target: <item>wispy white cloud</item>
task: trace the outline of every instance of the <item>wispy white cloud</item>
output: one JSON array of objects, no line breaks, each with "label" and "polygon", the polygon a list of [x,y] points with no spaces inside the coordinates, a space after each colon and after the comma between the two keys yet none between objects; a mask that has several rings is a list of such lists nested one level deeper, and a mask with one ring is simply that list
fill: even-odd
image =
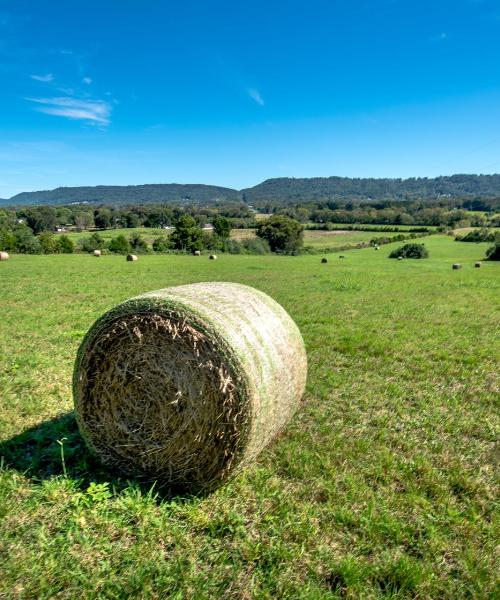
[{"label": "wispy white cloud", "polygon": [[89,77],[84,77],[82,80],[83,83],[87,85],[90,85],[92,83],[92,79]]},{"label": "wispy white cloud", "polygon": [[50,73],[46,75],[30,75],[31,79],[41,82],[51,82],[55,79],[52,73]]},{"label": "wispy white cloud", "polygon": [[260,93],[257,89],[253,88],[249,88],[247,91],[248,94],[251,99],[261,106],[264,106],[265,103]]},{"label": "wispy white cloud", "polygon": [[107,125],[110,123],[111,105],[105,101],[97,100],[85,100],[69,97],[56,97],[52,98],[25,98],[36,105],[35,110],[46,114],[65,117],[74,120],[80,120],[94,124]]}]

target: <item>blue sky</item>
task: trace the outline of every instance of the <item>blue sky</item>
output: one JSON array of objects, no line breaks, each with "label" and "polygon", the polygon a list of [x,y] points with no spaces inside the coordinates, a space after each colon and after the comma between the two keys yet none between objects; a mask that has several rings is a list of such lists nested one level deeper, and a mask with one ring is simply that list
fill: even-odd
[{"label": "blue sky", "polygon": [[78,2],[70,0],[0,0],[0,197],[7,198],[19,192],[75,185],[161,183],[208,183],[243,188],[271,177],[340,176],[400,177],[500,171],[500,0],[411,1],[407,0],[209,1],[109,0]]}]

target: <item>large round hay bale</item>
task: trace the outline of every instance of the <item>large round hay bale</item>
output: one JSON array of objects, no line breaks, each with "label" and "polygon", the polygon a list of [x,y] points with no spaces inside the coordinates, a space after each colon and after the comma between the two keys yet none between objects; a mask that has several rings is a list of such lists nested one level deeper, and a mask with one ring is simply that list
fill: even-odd
[{"label": "large round hay bale", "polygon": [[217,260],[217,256],[213,254],[209,256],[209,259],[212,260]]},{"label": "large round hay bale", "polygon": [[476,268],[480,268],[482,266],[482,262],[478,261],[476,261],[474,267]]},{"label": "large round hay bale", "polygon": [[321,261],[322,264],[324,264],[328,263],[328,259],[326,258],[322,258]]},{"label": "large round hay bale", "polygon": [[138,259],[137,255],[132,254],[128,254],[126,258],[127,261],[132,261],[130,262],[137,261]]},{"label": "large round hay bale", "polygon": [[215,489],[253,461],[260,451],[282,430],[297,408],[303,395],[307,372],[305,348],[298,328],[282,307],[260,291],[240,284],[211,282],[174,287],[148,293],[129,300],[111,310],[96,321],[82,342],[75,365],[73,384],[76,413],[81,433],[95,453],[108,465],[140,479],[155,480],[171,488],[194,492]]},{"label": "large round hay bale", "polygon": [[195,256],[201,256],[201,252],[199,250],[195,250],[194,253]]},{"label": "large round hay bale", "polygon": [[10,257],[8,253],[4,251],[0,251],[0,261],[4,261],[9,260]]},{"label": "large round hay bale", "polygon": [[96,257],[100,257],[101,255],[101,250],[97,249],[96,248],[93,252],[93,255]]},{"label": "large round hay bale", "polygon": [[452,268],[453,270],[457,270],[462,268],[462,265],[458,263],[454,263],[452,266]]}]

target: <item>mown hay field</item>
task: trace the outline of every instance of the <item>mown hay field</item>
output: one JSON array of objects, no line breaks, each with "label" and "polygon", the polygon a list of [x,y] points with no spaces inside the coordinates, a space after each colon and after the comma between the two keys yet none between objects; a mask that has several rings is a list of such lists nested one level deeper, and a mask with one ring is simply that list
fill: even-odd
[{"label": "mown hay field", "polygon": [[[186,256],[142,256],[136,264],[109,254],[97,260],[87,255],[14,256],[0,265],[1,318],[0,323],[0,553],[0,597],[5,598],[442,598],[494,598],[498,592],[498,481],[496,475],[498,432],[500,271],[498,264],[485,262],[480,270],[473,263],[484,258],[487,245],[458,243],[449,237],[437,235],[422,239],[431,254],[429,260],[388,260],[393,245],[349,251],[345,261],[332,254],[324,265],[316,255],[295,257],[221,255],[217,261]],[[156,492],[107,472],[85,449],[72,413],[71,376],[76,350],[86,330],[99,315],[125,299],[149,290],[200,281],[233,281],[257,287],[281,303],[299,325],[308,350],[309,373],[305,402],[281,437],[259,456],[257,463],[221,489],[203,498],[159,497]],[[452,271],[454,262],[462,263],[462,270]]]},{"label": "mown hay field", "polygon": [[[371,239],[378,237],[387,237],[392,238],[402,232],[382,232],[335,230],[328,231],[320,230],[304,230],[304,246],[312,247],[318,250],[324,248],[332,249],[343,247],[350,245],[354,246],[361,242],[369,243]],[[254,229],[236,229],[231,232],[232,237],[238,240],[254,238],[256,234]]]}]

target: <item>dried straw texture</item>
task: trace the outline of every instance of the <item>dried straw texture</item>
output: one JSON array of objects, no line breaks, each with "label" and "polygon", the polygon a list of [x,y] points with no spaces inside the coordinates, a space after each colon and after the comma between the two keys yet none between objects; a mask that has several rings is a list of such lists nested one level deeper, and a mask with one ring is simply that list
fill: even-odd
[{"label": "dried straw texture", "polygon": [[285,426],[298,406],[304,391],[307,369],[305,348],[298,328],[281,306],[260,291],[239,284],[210,282],[169,288],[145,294],[127,301],[102,316],[88,332],[78,352],[73,381],[76,412],[81,432],[94,452],[107,464],[135,477],[158,481],[172,488],[190,492],[209,491],[221,485],[254,460],[259,453]]},{"label": "dried straw texture", "polygon": [[10,259],[8,258],[10,258],[8,253],[4,251],[1,251],[0,254],[0,261],[5,261]]}]

